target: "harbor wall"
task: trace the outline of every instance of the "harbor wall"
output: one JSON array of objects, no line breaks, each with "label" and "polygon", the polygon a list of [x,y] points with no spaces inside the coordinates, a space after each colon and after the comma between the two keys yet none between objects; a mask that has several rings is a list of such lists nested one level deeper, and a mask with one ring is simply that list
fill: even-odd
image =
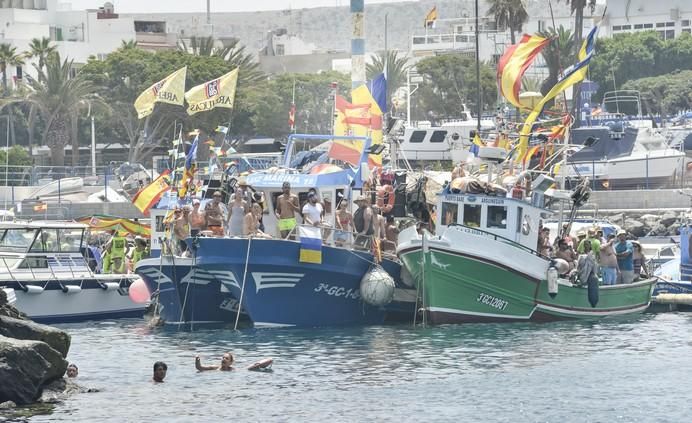
[{"label": "harbor wall", "polygon": [[602,191],[593,191],[588,204],[586,208],[596,208],[599,210],[647,210],[670,209],[688,209],[692,203],[692,189],[652,189],[650,190],[624,190]]}]

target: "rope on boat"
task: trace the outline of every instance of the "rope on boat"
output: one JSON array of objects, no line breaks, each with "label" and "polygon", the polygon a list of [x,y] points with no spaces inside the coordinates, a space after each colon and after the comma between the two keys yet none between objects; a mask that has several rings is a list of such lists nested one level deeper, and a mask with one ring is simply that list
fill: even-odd
[{"label": "rope on boat", "polygon": [[238,301],[238,308],[237,312],[234,326],[234,330],[237,330],[237,328],[242,307],[242,301],[243,299],[249,262],[249,258],[251,246],[252,237],[249,237],[248,240],[247,252],[242,284],[241,288],[240,297]]}]

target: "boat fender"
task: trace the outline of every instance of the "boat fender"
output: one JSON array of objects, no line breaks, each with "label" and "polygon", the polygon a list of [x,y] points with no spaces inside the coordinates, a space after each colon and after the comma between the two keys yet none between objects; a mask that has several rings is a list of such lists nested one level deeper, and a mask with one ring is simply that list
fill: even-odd
[{"label": "boat fender", "polygon": [[44,288],[40,286],[32,285],[25,285],[23,289],[25,293],[34,295],[36,294],[40,294],[44,292]]},{"label": "boat fender", "polygon": [[253,371],[270,371],[273,363],[273,359],[271,358],[265,358],[254,363],[248,367],[248,370]]},{"label": "boat fender", "polygon": [[598,284],[599,282],[597,278],[592,272],[588,279],[588,300],[593,309],[598,304],[599,298],[599,288]]},{"label": "boat fender", "polygon": [[547,270],[546,276],[548,288],[548,293],[552,299],[558,294],[558,281],[559,273],[553,260],[551,262]]},{"label": "boat fender", "polygon": [[62,291],[67,294],[70,295],[80,293],[82,289],[80,286],[72,285],[63,285],[62,287]]},{"label": "boat fender", "polygon": [[558,258],[554,258],[556,259],[553,259],[552,264],[557,270],[559,275],[564,275],[568,274],[570,270],[570,266],[568,262],[566,260]]},{"label": "boat fender", "polygon": [[383,214],[387,214],[391,212],[394,206],[395,201],[395,197],[393,185],[388,185],[383,185],[377,188],[377,205],[381,210]]},{"label": "boat fender", "polygon": [[120,284],[117,282],[107,282],[103,283],[100,283],[101,288],[105,290],[106,291],[110,291],[117,290],[120,288]]},{"label": "boat fender", "polygon": [[374,265],[364,276],[360,284],[360,290],[361,298],[368,304],[375,306],[382,306],[391,302],[394,295],[395,283],[392,277],[380,266]]}]

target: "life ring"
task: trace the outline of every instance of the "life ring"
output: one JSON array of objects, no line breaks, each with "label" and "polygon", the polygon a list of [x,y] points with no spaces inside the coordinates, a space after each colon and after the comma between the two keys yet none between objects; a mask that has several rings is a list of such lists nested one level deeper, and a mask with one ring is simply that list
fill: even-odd
[{"label": "life ring", "polygon": [[265,358],[254,363],[248,367],[248,370],[253,371],[269,370],[270,369],[272,364],[273,364],[273,359],[271,358]]},{"label": "life ring", "polygon": [[377,199],[376,203],[384,215],[385,214],[390,213],[393,209],[395,201],[394,189],[392,185],[383,185],[377,188]]}]

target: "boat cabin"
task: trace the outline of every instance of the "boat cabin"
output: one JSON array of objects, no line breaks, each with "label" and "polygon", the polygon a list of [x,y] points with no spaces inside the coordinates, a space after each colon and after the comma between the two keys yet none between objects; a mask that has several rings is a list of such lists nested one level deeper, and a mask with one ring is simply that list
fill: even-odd
[{"label": "boat cabin", "polygon": [[27,272],[37,276],[44,274],[54,275],[59,272],[88,272],[88,267],[83,255],[84,234],[88,226],[79,223],[58,221],[42,222],[0,222],[0,274],[8,275]]}]

